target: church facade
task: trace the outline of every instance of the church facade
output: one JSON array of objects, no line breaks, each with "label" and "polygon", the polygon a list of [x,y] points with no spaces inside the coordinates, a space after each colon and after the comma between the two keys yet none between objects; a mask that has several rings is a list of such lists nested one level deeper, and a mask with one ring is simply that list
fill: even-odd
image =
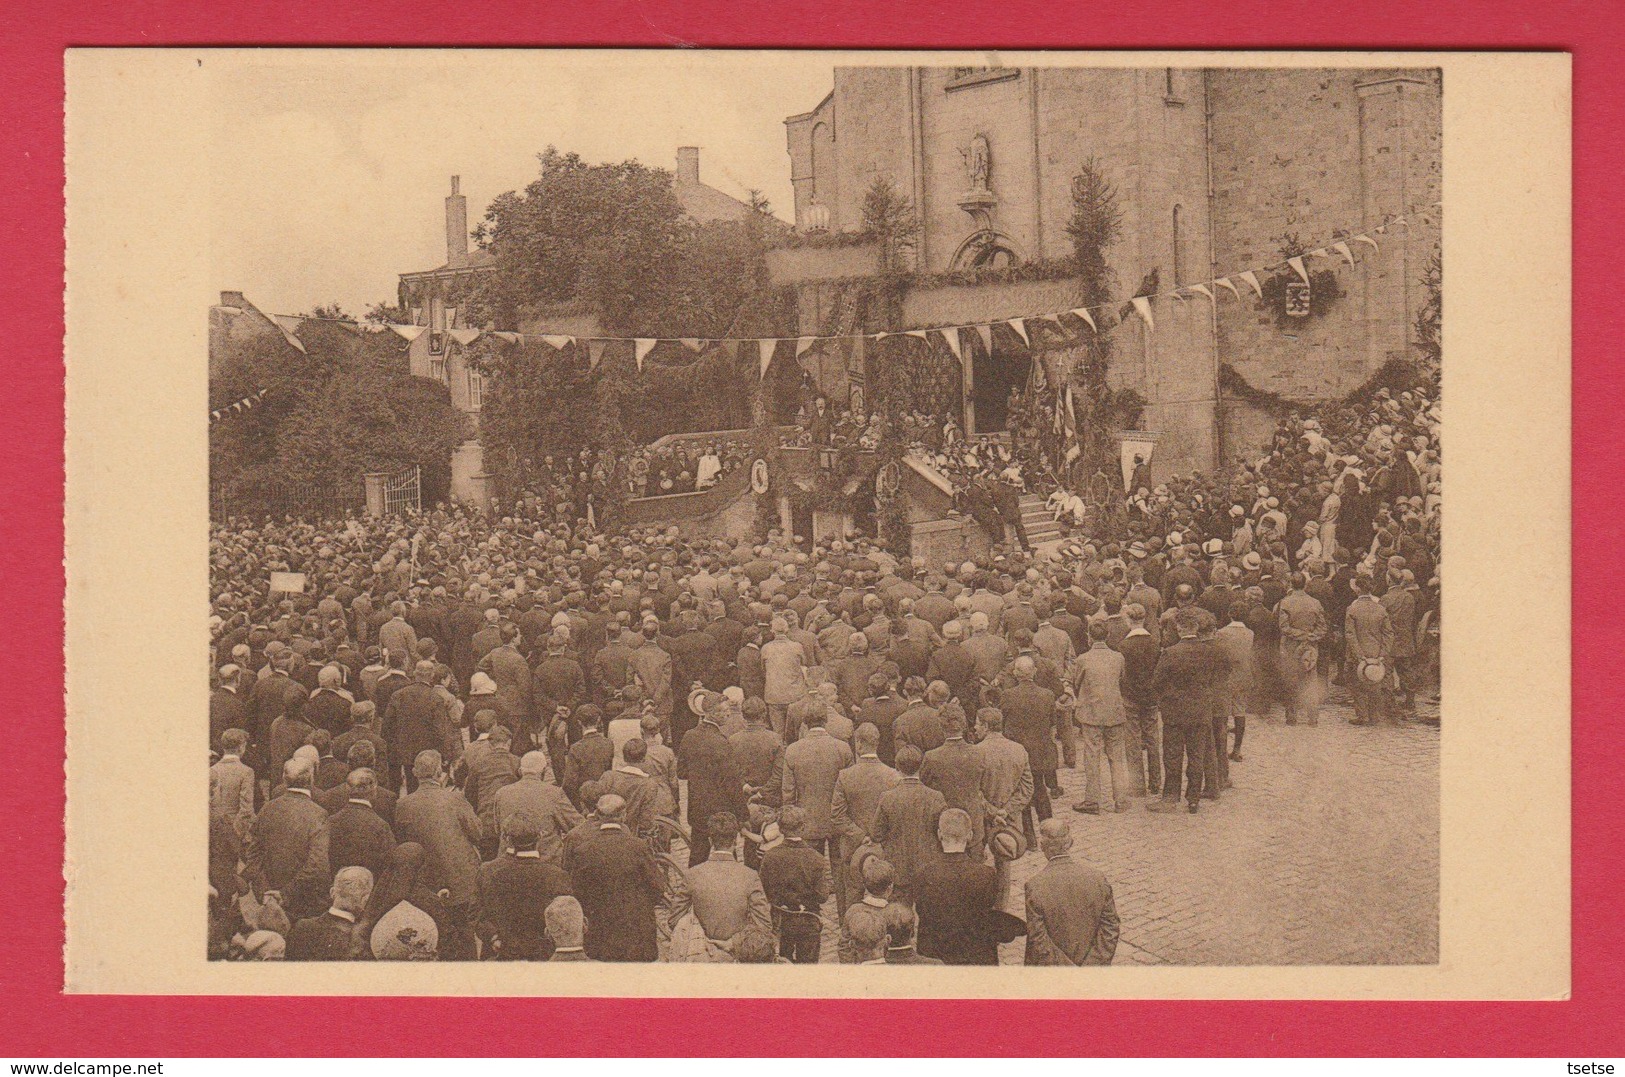
[{"label": "church facade", "polygon": [[[1281,295],[1281,283],[1259,273],[1264,292],[1155,301],[1154,328],[1132,315],[1113,332],[1112,383],[1138,392],[1147,404],[1142,425],[1156,437],[1155,476],[1210,467],[1252,450],[1268,428],[1257,394],[1307,403],[1339,397],[1358,387],[1388,360],[1414,358],[1415,317],[1423,301],[1423,274],[1440,241],[1436,208],[1424,219],[1414,211],[1441,200],[1441,79],[1437,70],[997,67],[844,67],[835,69],[833,91],[813,109],[785,120],[797,225],[804,234],[861,232],[864,194],[882,177],[913,203],[921,228],[905,269],[898,323],[868,329],[913,329],[1051,314],[1079,305],[1079,284],[1066,274],[1073,178],[1088,160],[1115,186],[1123,227],[1107,256],[1123,303],[1154,276],[1158,293],[1285,261],[1288,256],[1334,243],[1403,216],[1352,258],[1313,259],[1307,314]],[[1004,396],[1030,376],[1036,348],[1046,369],[1064,371],[1074,354],[1058,339],[1025,341],[998,328],[987,350],[965,349],[962,423],[973,433],[1002,429]],[[876,268],[833,244],[822,272],[808,256],[779,277],[798,288],[802,333],[827,332],[843,281]],[[862,380],[863,361],[850,355],[815,365],[822,391],[841,399]]]}]

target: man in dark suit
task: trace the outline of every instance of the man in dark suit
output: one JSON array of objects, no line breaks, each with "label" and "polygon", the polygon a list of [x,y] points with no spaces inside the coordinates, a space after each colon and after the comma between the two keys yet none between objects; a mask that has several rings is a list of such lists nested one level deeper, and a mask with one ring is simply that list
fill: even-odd
[{"label": "man in dark suit", "polygon": [[831,888],[830,866],[824,855],[803,841],[806,818],[805,810],[793,805],[784,809],[778,823],[783,839],[781,844],[763,853],[760,872],[761,884],[772,911],[773,922],[780,936],[779,954],[793,963],[818,963],[820,953],[822,926],[820,909]]},{"label": "man in dark suit", "polygon": [[[832,831],[840,838],[837,849],[831,851],[832,860],[849,866],[853,853],[871,837],[879,808],[880,797],[901,782],[901,775],[877,755],[878,734],[873,725],[865,722],[854,730],[854,744],[857,760],[838,775],[832,797],[831,818]],[[843,915],[850,904],[862,897],[861,880],[844,872],[836,894],[838,912]]]},{"label": "man in dark suit", "polygon": [[[352,772],[358,769],[367,769],[374,775],[375,781],[366,799],[381,819],[392,828],[394,824],[394,811],[398,798],[396,794],[378,783],[377,758],[370,743],[363,741],[351,745],[346,757],[346,763]],[[316,794],[315,799],[331,815],[344,809],[351,793],[346,782]]]},{"label": "man in dark suit", "polygon": [[598,831],[569,853],[573,893],[580,902],[587,921],[585,951],[588,957],[597,961],[652,962],[658,957],[655,921],[656,905],[667,885],[647,843],[628,833],[623,824],[625,805],[619,796],[605,795],[597,801]]},{"label": "man in dark suit", "polygon": [[600,776],[599,783],[603,792],[620,796],[626,803],[625,823],[630,833],[640,837],[647,837],[655,828],[654,821],[663,806],[665,791],[659,779],[649,774],[644,765],[647,757],[647,742],[635,736],[622,746],[623,763]]},{"label": "man in dark suit", "polygon": [[928,667],[927,680],[943,680],[948,686],[951,693],[967,711],[974,711],[980,703],[975,660],[962,643],[963,626],[961,621],[955,620],[944,625],[942,631],[945,642],[933,654]]},{"label": "man in dark suit", "polygon": [[856,724],[861,725],[866,723],[874,726],[879,736],[877,754],[883,763],[895,759],[894,725],[896,720],[907,708],[907,704],[896,696],[895,680],[883,669],[869,678],[869,695],[861,704],[854,718]]},{"label": "man in dark suit", "polygon": [[[1034,683],[1036,664],[1029,656],[1016,658],[1011,670],[1017,683],[1002,693],[1001,702],[1005,736],[1026,748],[1034,786],[1031,806],[1040,823],[1052,816],[1049,787],[1055,784],[1058,756],[1055,740],[1055,693]],[[1031,841],[1033,833],[1033,820],[1023,811],[1024,827]]]},{"label": "man in dark suit", "polygon": [[287,791],[267,804],[253,821],[245,854],[245,875],[258,896],[270,890],[281,892],[283,905],[292,918],[318,914],[331,876],[328,857],[330,834],[327,812],[311,798],[312,768],[301,760],[290,760],[282,769]]},{"label": "man in dark suit", "polygon": [[438,751],[426,750],[413,762],[417,789],[400,799],[396,808],[396,831],[402,840],[421,844],[426,854],[426,873],[422,880],[433,890],[448,889],[446,905],[453,918],[454,938],[440,938],[440,954],[448,959],[461,952],[472,953],[472,935],[469,931],[476,903],[481,831],[479,820],[467,799],[457,790],[446,786],[444,767]]},{"label": "man in dark suit", "polygon": [[548,960],[552,955],[552,942],[543,932],[543,913],[556,898],[571,893],[571,879],[561,868],[541,858],[536,847],[540,829],[538,820],[522,811],[500,821],[504,850],[498,858],[481,865],[479,872],[477,934],[482,941],[485,958],[500,960]]},{"label": "man in dark suit", "polygon": [[898,898],[911,899],[919,873],[938,857],[939,849],[936,836],[938,819],[947,806],[942,794],[920,782],[918,774],[924,755],[909,744],[898,751],[897,768],[902,776],[899,784],[880,796],[872,837],[884,847],[886,859],[896,872],[895,893]]},{"label": "man in dark suit", "polygon": [[982,788],[984,761],[977,749],[966,741],[966,718],[955,708],[950,708],[944,718],[946,738],[943,744],[925,754],[920,772],[920,781],[941,793],[950,808],[964,809],[971,821],[972,832],[969,841],[968,852],[971,859],[980,861],[983,847],[983,811]]},{"label": "man in dark suit", "polygon": [[333,738],[347,733],[351,725],[351,708],[354,702],[354,696],[343,687],[343,671],[339,665],[330,664],[320,668],[317,677],[318,687],[311,695],[305,706],[305,718],[314,727],[326,730]]},{"label": "man in dark suit", "polygon": [[406,791],[410,793],[417,788],[412,765],[422,752],[433,751],[448,759],[456,758],[460,746],[450,719],[449,707],[445,697],[434,690],[436,662],[420,660],[414,668],[412,682],[396,690],[391,696],[383,723],[383,735],[390,748],[391,767],[401,773]]},{"label": "man in dark suit", "polygon": [[730,744],[715,721],[714,713],[702,719],[697,726],[685,734],[679,746],[677,758],[678,777],[688,781],[688,801],[687,818],[693,841],[690,853],[690,867],[706,862],[711,852],[707,827],[711,815],[721,812],[731,812],[736,819],[748,818],[749,814],[741,774]]},{"label": "man in dark suit", "polygon": [[612,768],[615,754],[614,745],[603,733],[603,710],[594,704],[586,704],[576,708],[575,717],[582,729],[581,737],[567,749],[563,764],[562,785],[566,794],[577,807],[581,809],[580,788],[585,781],[598,781]]},{"label": "man in dark suit", "polygon": [[329,817],[329,863],[337,872],[354,865],[370,870],[374,879],[380,878],[397,843],[389,825],[373,807],[372,798],[377,791],[375,774],[370,769],[362,768],[351,771],[345,783],[337,787],[347,793],[345,803]]},{"label": "man in dark suit", "polygon": [[1213,696],[1227,677],[1228,664],[1214,643],[1198,641],[1201,613],[1190,606],[1177,610],[1173,622],[1179,640],[1160,655],[1151,688],[1162,717],[1164,777],[1161,800],[1147,804],[1148,811],[1167,812],[1177,809],[1183,779],[1190,814],[1199,811],[1206,755],[1211,745],[1212,727],[1211,720]]},{"label": "man in dark suit", "polygon": [[325,914],[297,920],[287,938],[286,959],[290,961],[334,961],[370,959],[371,953],[359,922],[372,892],[374,881],[372,873],[365,868],[352,866],[340,870],[331,887],[331,905]]},{"label": "man in dark suit", "polygon": [[954,965],[998,965],[997,943],[988,927],[999,896],[997,871],[967,852],[974,816],[954,806],[943,812],[938,824],[938,836],[943,856],[923,870],[917,883],[916,906],[919,918],[918,947],[921,954]]},{"label": "man in dark suit", "polygon": [[220,751],[220,736],[228,729],[248,729],[248,709],[238,691],[239,667],[229,663],[219,669],[219,683],[212,689],[210,699],[210,747]]},{"label": "man in dark suit", "polygon": [[561,625],[547,637],[547,655],[537,665],[532,678],[532,684],[537,714],[546,717],[552,716],[560,706],[573,711],[586,701],[586,680],[584,670],[579,660],[570,650],[571,642],[569,630]]},{"label": "man in dark suit", "polygon": [[1073,859],[1071,854],[1072,838],[1068,822],[1051,818],[1040,827],[1040,847],[1048,862],[1046,867],[1025,884],[1027,932],[1025,964],[1071,966],[1111,964],[1121,931],[1111,885],[1099,871]]}]

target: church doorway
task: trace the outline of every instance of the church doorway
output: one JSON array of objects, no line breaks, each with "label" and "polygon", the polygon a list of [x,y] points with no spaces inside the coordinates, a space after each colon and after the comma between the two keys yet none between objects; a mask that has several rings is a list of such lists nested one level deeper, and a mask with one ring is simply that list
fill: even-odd
[{"label": "church doorway", "polygon": [[1024,392],[1031,372],[1032,356],[1024,350],[1005,350],[996,341],[992,353],[988,354],[977,348],[972,362],[974,414],[974,434],[987,434],[1007,431],[1009,427],[1011,394]]}]

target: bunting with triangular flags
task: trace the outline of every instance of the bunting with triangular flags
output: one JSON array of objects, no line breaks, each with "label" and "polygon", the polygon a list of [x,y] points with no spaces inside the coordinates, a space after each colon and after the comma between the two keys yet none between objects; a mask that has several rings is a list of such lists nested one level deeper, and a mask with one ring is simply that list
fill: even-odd
[{"label": "bunting with triangular flags", "polygon": [[1150,330],[1155,330],[1155,325],[1151,309],[1150,298],[1145,296],[1136,296],[1131,299],[1131,304],[1140,315]]},{"label": "bunting with triangular flags", "polygon": [[978,325],[973,327],[977,333],[981,340],[985,354],[992,356],[992,329],[991,325]]},{"label": "bunting with triangular flags", "polygon": [[813,346],[817,338],[810,336],[803,336],[796,339],[795,355],[798,360]]},{"label": "bunting with triangular flags", "polygon": [[946,345],[957,360],[963,360],[962,348],[958,328],[951,327],[938,331]]},{"label": "bunting with triangular flags", "polygon": [[776,341],[771,339],[760,339],[755,341],[758,350],[759,376],[765,377],[773,359],[776,348]]},{"label": "bunting with triangular flags", "polygon": [[1360,242],[1368,244],[1376,251],[1380,251],[1380,245],[1377,240],[1366,234],[1360,234],[1353,237],[1353,242]]},{"label": "bunting with triangular flags", "polygon": [[680,343],[692,351],[698,352],[703,350],[703,341],[699,338],[680,338]]},{"label": "bunting with triangular flags", "polygon": [[1021,337],[1022,341],[1030,347],[1031,343],[1025,322],[1025,319],[1015,318],[1006,320],[1006,324],[1010,326]]},{"label": "bunting with triangular flags", "polygon": [[641,371],[644,364],[644,359],[655,346],[658,340],[650,338],[636,338],[634,342],[634,355],[636,368]]},{"label": "bunting with triangular flags", "polygon": [[574,343],[576,338],[572,336],[552,334],[544,334],[541,339],[551,347],[557,350],[562,350],[566,347]]},{"label": "bunting with triangular flags", "polygon": [[596,369],[602,360],[607,341],[600,339],[588,339],[587,344],[589,369]]},{"label": "bunting with triangular flags", "polygon": [[1213,283],[1218,287],[1222,287],[1229,290],[1236,299],[1240,300],[1240,295],[1238,290],[1228,277],[1222,277],[1216,279]]},{"label": "bunting with triangular flags", "polygon": [[1098,333],[1098,329],[1094,320],[1090,312],[1087,308],[1075,308],[1069,312],[1080,318],[1089,328],[1093,332]]},{"label": "bunting with triangular flags", "polygon": [[1302,256],[1292,257],[1287,259],[1287,263],[1298,275],[1302,279],[1304,283],[1309,283],[1309,277]]},{"label": "bunting with triangular flags", "polygon": [[387,327],[409,342],[414,341],[428,328],[424,326],[391,324]]},{"label": "bunting with triangular flags", "polygon": [[1216,298],[1213,292],[1204,284],[1194,284],[1189,286],[1190,290],[1204,296],[1211,301],[1216,303]]},{"label": "bunting with triangular flags", "polygon": [[448,335],[460,345],[466,346],[474,342],[481,335],[482,330],[475,328],[448,329]]},{"label": "bunting with triangular flags", "polygon": [[1331,249],[1338,254],[1351,266],[1356,264],[1350,248],[1346,241],[1338,241],[1332,245]]},{"label": "bunting with triangular flags", "polygon": [[1263,299],[1261,286],[1254,271],[1248,270],[1236,275],[1252,288],[1259,299]]}]

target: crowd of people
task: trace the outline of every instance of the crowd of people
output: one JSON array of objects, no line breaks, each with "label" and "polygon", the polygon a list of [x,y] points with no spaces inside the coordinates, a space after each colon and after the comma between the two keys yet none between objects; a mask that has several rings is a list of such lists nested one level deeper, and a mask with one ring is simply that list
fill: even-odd
[{"label": "crowd of people", "polygon": [[637,498],[697,492],[712,488],[724,474],[750,466],[752,456],[750,443],[737,438],[720,438],[701,443],[678,442],[657,447],[643,447],[628,454],[625,469],[628,495]]},{"label": "crowd of people", "polygon": [[[1000,945],[1023,937],[1026,964],[1109,964],[1119,931],[1111,884],[1074,849],[1058,771],[1082,769],[1076,813],[1197,812],[1227,790],[1252,717],[1313,725],[1329,690],[1347,690],[1359,725],[1402,720],[1433,681],[1438,604],[1438,406],[1415,389],[1283,422],[1266,454],[1222,477],[1197,475],[1139,488],[1087,521],[1097,531],[1041,560],[1017,544],[947,565],[892,555],[862,538],[820,546],[774,531],[763,541],[684,540],[673,527],[600,532],[551,487],[482,513],[443,507],[416,517],[221,523],[211,532],[210,951],[214,959],[818,962],[828,933],[845,963],[997,964]],[[299,593],[267,592],[271,572],[303,574]],[[1029,854],[1044,865],[1016,891],[1011,866]],[[594,460],[577,456],[555,472],[592,479]]]}]

